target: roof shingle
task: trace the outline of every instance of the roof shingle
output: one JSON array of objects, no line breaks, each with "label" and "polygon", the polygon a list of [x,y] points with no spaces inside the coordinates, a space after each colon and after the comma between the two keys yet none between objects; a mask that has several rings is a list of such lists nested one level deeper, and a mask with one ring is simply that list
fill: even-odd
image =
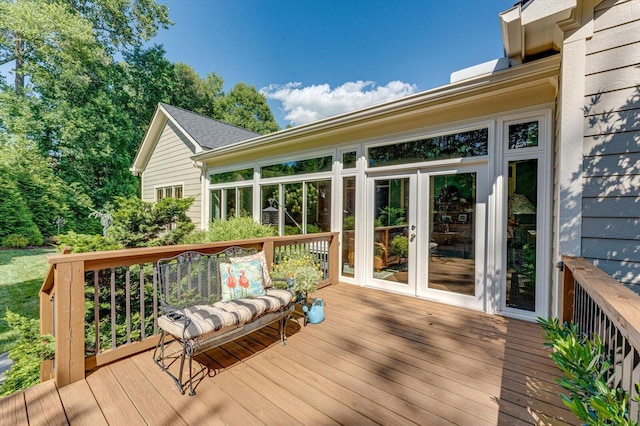
[{"label": "roof shingle", "polygon": [[161,105],[173,118],[203,149],[208,150],[225,146],[260,136],[260,134],[201,115],[181,108],[162,103]]}]

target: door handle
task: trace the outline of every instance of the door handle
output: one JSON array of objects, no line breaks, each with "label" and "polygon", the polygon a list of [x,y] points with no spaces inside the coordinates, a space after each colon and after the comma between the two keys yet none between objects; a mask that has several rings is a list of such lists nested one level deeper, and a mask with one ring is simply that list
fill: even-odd
[{"label": "door handle", "polygon": [[416,234],[415,233],[411,233],[410,236],[410,242],[413,242],[416,236]]}]

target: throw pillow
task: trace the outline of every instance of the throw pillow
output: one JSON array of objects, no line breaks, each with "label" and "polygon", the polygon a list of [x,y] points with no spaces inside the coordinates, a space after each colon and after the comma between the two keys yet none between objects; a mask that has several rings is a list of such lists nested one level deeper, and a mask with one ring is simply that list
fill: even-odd
[{"label": "throw pillow", "polygon": [[253,261],[241,262],[233,264],[224,262],[220,263],[220,273],[222,293],[222,301],[227,302],[233,300],[244,298],[252,298],[264,295],[262,266],[258,260],[251,260]]},{"label": "throw pillow", "polygon": [[230,262],[234,264],[237,263],[250,261],[255,260],[259,260],[261,264],[263,276],[263,285],[265,289],[272,287],[272,282],[270,276],[265,254],[263,250],[259,252],[254,254],[241,257],[230,258]]}]

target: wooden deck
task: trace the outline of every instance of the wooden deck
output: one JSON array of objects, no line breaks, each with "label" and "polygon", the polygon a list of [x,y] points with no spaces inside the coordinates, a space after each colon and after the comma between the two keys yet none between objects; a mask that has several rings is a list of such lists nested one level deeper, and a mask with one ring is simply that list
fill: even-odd
[{"label": "wooden deck", "polygon": [[340,284],[321,290],[315,295],[325,300],[326,320],[321,324],[302,327],[295,321],[289,321],[287,346],[279,346],[276,329],[266,329],[207,353],[200,361],[213,369],[198,383],[194,397],[180,395],[170,378],[154,364],[149,351],[98,369],[84,380],[59,389],[50,381],[0,400],[0,425],[87,424],[137,425],[218,424],[244,425],[263,424],[338,424],[351,425],[384,424],[465,425],[578,424],[577,419],[563,406],[554,380],[560,374],[541,345],[541,330],[536,324],[479,313],[403,296]]}]

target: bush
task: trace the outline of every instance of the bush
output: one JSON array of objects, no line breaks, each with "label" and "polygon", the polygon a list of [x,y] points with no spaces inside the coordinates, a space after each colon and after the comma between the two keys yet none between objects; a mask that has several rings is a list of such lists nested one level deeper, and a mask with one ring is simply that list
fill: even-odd
[{"label": "bush", "polygon": [[20,248],[24,248],[28,245],[29,241],[28,239],[20,235],[16,234],[11,234],[2,240],[2,247]]},{"label": "bush", "polygon": [[10,357],[14,363],[8,372],[4,383],[0,388],[0,396],[4,396],[37,384],[40,382],[40,363],[47,359],[53,359],[55,351],[54,344],[54,338],[50,335],[41,336],[39,321],[36,319],[30,319],[14,313],[7,311],[4,319],[9,323],[10,327],[18,332],[18,338],[15,345],[9,353]]},{"label": "bush", "polygon": [[[323,274],[316,260],[308,253],[295,252],[286,256],[280,261],[273,265],[273,269],[271,275],[276,278],[288,279],[293,277],[295,279],[293,289],[298,294],[304,294],[313,293],[317,288],[317,284],[323,279]],[[281,288],[287,288],[288,283],[281,281],[274,281],[275,286]]]},{"label": "bush", "polygon": [[[563,402],[577,417],[588,425],[616,425],[625,426],[638,425],[628,417],[629,395],[619,388],[609,388],[607,383],[606,376],[610,368],[610,362],[606,357],[604,347],[598,335],[594,335],[594,340],[590,340],[585,336],[580,334],[575,324],[564,324],[560,325],[558,319],[550,319],[546,320],[539,318],[538,322],[544,331],[545,346],[552,349],[551,358],[565,376],[557,382],[564,389],[569,392],[569,396],[562,394]],[[635,389],[640,390],[637,383]]]},{"label": "bush", "polygon": [[268,237],[276,235],[276,230],[271,226],[260,224],[255,221],[250,217],[235,217],[224,220],[216,220],[210,223],[209,231],[194,231],[181,241],[184,243],[198,243],[239,240]]},{"label": "bush", "polygon": [[390,254],[399,256],[405,258],[409,257],[408,256],[409,241],[407,236],[402,235],[398,235],[391,240],[390,249]]},{"label": "bush", "polygon": [[121,249],[125,247],[108,238],[106,238],[101,235],[96,235],[78,234],[72,231],[53,237],[57,247],[61,250],[65,247],[70,246],[72,253],[89,252],[111,250]]},{"label": "bush", "polygon": [[107,236],[117,243],[127,248],[155,246],[175,244],[179,242],[195,228],[186,212],[194,201],[193,197],[184,199],[166,198],[154,204],[142,201],[134,197],[128,198],[116,197],[114,207],[108,213],[113,217],[113,225],[109,228]]}]

